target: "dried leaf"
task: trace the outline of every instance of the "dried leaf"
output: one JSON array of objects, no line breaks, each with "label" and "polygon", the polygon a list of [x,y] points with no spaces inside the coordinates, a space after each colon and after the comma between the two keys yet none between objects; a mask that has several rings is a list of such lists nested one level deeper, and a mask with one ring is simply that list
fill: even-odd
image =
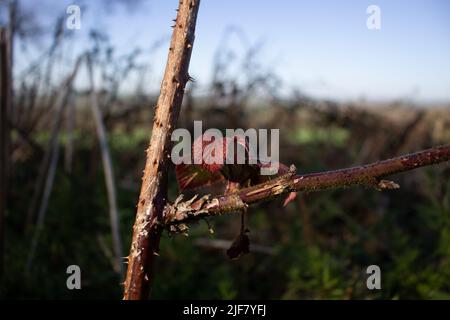
[{"label": "dried leaf", "polygon": [[250,242],[249,237],[247,236],[245,232],[241,234],[239,234],[239,235],[233,242],[230,247],[226,252],[227,256],[231,259],[233,260],[238,259],[241,255],[249,253],[251,251],[249,250]]},{"label": "dried leaf", "polygon": [[183,191],[189,189],[193,190],[202,187],[206,187],[221,183],[225,184],[226,182],[224,176],[220,172],[216,172],[212,173],[198,165],[193,164],[191,165],[181,164],[176,166],[176,176],[178,183],[180,191]]}]

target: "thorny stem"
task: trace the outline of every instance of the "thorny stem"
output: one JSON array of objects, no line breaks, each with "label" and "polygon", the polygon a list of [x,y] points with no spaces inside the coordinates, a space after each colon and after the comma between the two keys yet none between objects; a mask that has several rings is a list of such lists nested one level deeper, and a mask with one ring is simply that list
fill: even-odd
[{"label": "thorny stem", "polygon": [[135,222],[133,229],[133,235],[130,253],[128,257],[128,268],[124,288],[124,299],[129,300],[144,299],[148,297],[150,286],[153,280],[153,266],[155,258],[158,254],[160,240],[162,229],[160,223],[166,203],[167,191],[167,177],[170,161],[171,134],[176,125],[182,102],[185,84],[190,79],[188,69],[194,38],[196,21],[200,0],[180,0],[169,50],[168,59],[158,101],[156,107],[151,139],[147,151],[147,156]]},{"label": "thorny stem", "polygon": [[184,224],[191,221],[211,216],[240,211],[253,203],[269,200],[286,193],[297,191],[310,192],[336,188],[343,188],[358,185],[372,186],[378,189],[394,189],[400,187],[391,181],[381,180],[385,177],[393,174],[411,170],[416,168],[444,162],[450,160],[450,145],[445,145],[390,159],[362,166],[324,172],[301,175],[295,175],[295,167],[286,175],[276,179],[241,190],[237,193],[212,197],[208,196],[183,202],[180,197],[174,204],[165,207],[164,227],[170,227],[171,230],[176,232],[185,230]]}]

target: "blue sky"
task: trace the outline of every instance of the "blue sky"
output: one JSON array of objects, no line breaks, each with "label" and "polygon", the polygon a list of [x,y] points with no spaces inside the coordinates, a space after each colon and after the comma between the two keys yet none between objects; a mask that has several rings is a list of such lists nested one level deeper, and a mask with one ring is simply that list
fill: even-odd
[{"label": "blue sky", "polygon": [[[256,0],[236,1],[202,0],[200,8],[190,72],[200,85],[206,85],[210,79],[213,57],[225,30],[230,27],[240,27],[251,44],[263,41],[262,61],[272,66],[283,82],[286,91],[297,88],[315,97],[354,100],[363,97],[369,100],[407,99],[420,102],[450,102],[450,0],[410,0],[372,1],[356,0],[274,1]],[[81,44],[75,48],[81,48],[83,37],[93,25],[108,33],[113,44],[124,51],[136,45],[146,48],[163,36],[170,37],[171,21],[175,16],[176,0],[145,1],[135,10],[128,11],[119,6],[107,14],[101,5],[104,0],[83,1],[27,0],[24,4],[29,7],[40,6],[39,17],[48,21],[65,10],[65,6],[70,3],[86,3],[90,8],[82,14],[82,29],[76,32]],[[168,42],[158,52],[149,58],[153,63],[154,76],[149,83],[150,89],[157,89],[164,68]],[[381,30],[369,30],[366,26],[367,14],[366,9],[371,3],[381,8]],[[229,43],[238,49],[242,46],[237,37]]]}]

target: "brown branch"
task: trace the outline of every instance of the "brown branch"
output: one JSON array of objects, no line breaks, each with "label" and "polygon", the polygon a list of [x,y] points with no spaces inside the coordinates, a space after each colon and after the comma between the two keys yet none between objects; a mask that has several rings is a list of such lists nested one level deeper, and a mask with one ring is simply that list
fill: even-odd
[{"label": "brown branch", "polygon": [[4,242],[4,234],[5,230],[4,226],[5,222],[6,205],[7,197],[9,174],[9,165],[10,137],[10,128],[7,120],[11,111],[12,101],[12,75],[11,54],[12,50],[10,41],[11,37],[11,29],[0,28],[0,153],[1,151],[0,158],[0,278],[3,274]]},{"label": "brown branch", "polygon": [[268,182],[243,189],[237,193],[213,197],[208,196],[183,202],[180,196],[174,204],[166,206],[163,225],[175,232],[182,232],[186,229],[184,223],[206,217],[244,210],[249,204],[269,200],[286,193],[297,191],[311,192],[335,188],[343,188],[358,185],[372,186],[378,189],[394,189],[400,187],[394,182],[382,179],[387,176],[421,167],[444,162],[450,160],[450,145],[445,145],[390,159],[362,166],[325,172],[301,175],[295,175],[295,167],[286,175]]},{"label": "brown branch", "polygon": [[171,134],[176,125],[182,102],[185,84],[189,80],[188,69],[194,38],[196,21],[200,0],[180,0],[177,17],[175,23],[169,50],[168,59],[157,105],[153,125],[152,134],[147,152],[147,156],[135,223],[133,229],[133,235],[130,253],[128,257],[128,268],[125,282],[124,299],[146,299],[149,293],[149,289],[154,277],[153,270],[154,260],[158,253],[162,228],[160,222],[166,202],[167,192],[167,178],[170,162]]},{"label": "brown branch", "polygon": [[122,261],[122,242],[120,234],[120,219],[117,201],[116,188],[113,169],[112,161],[108,143],[107,135],[100,107],[99,108],[98,97],[95,87],[92,59],[91,54],[87,54],[87,58],[88,76],[91,89],[90,95],[91,99],[91,110],[93,114],[96,130],[101,152],[104,175],[107,192],[109,209],[109,214],[113,246],[115,258],[114,270],[119,274],[121,279],[123,279],[124,273],[124,269]]}]

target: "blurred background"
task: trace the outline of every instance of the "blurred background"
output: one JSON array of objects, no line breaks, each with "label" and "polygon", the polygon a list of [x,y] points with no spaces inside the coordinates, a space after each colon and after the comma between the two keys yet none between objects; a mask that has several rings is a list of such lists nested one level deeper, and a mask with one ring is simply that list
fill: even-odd
[{"label": "blurred background", "polygon": [[[154,108],[165,66],[177,1],[133,0],[58,1],[54,0],[0,0],[2,116],[2,181],[0,217],[1,266],[0,293],[1,299],[121,299],[124,264],[121,257],[128,255],[147,144],[150,137]],[[298,173],[324,171],[371,162],[450,142],[450,2],[442,0],[386,1],[216,1],[201,0],[190,72],[195,81],[188,83],[178,126],[192,130],[194,120],[203,120],[203,128],[280,128],[280,161],[296,165]],[[283,209],[282,199],[250,207],[248,224],[253,252],[231,262],[224,253],[240,230],[239,215],[224,216],[208,221],[215,234],[210,234],[206,221],[191,226],[190,237],[163,235],[152,298],[257,299],[450,299],[450,168],[448,163],[393,176],[402,188],[388,191],[360,188],[303,194]],[[82,290],[67,290],[67,266],[76,264],[82,271]],[[366,268],[373,264],[380,266],[382,290],[368,290]],[[380,29],[368,29],[369,5],[380,7]],[[80,29],[69,29],[67,24],[74,11],[67,12],[69,4],[80,7]],[[173,201],[179,192],[173,169],[170,173],[169,199]],[[89,54],[91,68],[81,59]]]}]

